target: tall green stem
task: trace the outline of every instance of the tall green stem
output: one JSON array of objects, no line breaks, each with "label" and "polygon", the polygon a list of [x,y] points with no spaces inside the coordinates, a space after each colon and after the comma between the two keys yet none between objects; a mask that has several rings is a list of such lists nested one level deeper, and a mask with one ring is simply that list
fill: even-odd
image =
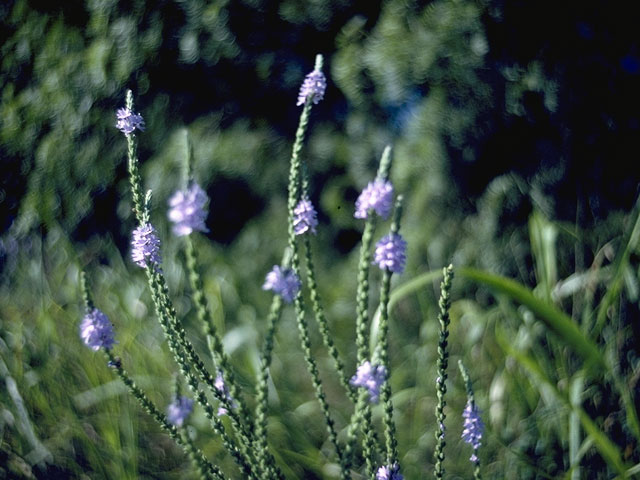
[{"label": "tall green stem", "polygon": [[446,445],[445,436],[445,421],[446,415],[444,411],[446,404],[445,396],[447,389],[446,385],[448,362],[448,349],[449,324],[450,320],[449,315],[449,311],[451,304],[450,293],[453,277],[453,267],[450,265],[443,269],[443,280],[441,284],[441,295],[439,301],[439,312],[438,319],[440,326],[440,332],[438,346],[438,355],[437,366],[438,376],[436,380],[437,397],[438,401],[435,411],[437,424],[436,433],[435,466],[434,470],[435,478],[440,479],[444,478],[445,471],[443,462],[445,458],[444,449]]}]

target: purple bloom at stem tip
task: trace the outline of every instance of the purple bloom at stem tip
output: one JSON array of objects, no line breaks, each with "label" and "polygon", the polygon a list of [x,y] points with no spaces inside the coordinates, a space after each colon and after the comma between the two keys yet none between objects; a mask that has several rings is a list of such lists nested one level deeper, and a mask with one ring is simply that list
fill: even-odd
[{"label": "purple bloom at stem tip", "polygon": [[182,426],[184,422],[193,410],[193,400],[184,396],[173,398],[175,399],[167,406],[167,418],[169,422],[178,427]]},{"label": "purple bloom at stem tip", "polygon": [[386,378],[387,372],[386,368],[381,365],[372,365],[370,361],[366,361],[357,368],[357,372],[350,380],[350,384],[357,387],[365,388],[368,390],[370,402],[376,404],[379,399],[380,389]]},{"label": "purple bloom at stem tip", "polygon": [[481,445],[481,439],[483,435],[484,425],[481,419],[479,410],[474,402],[468,401],[462,415],[464,420],[463,427],[463,431],[461,437],[465,442],[471,444],[474,450],[473,454],[470,458],[471,461],[475,463],[478,459],[476,455],[478,449]]},{"label": "purple bloom at stem tip", "polygon": [[407,244],[400,234],[395,233],[391,233],[377,242],[375,250],[373,263],[378,265],[382,270],[387,269],[392,272],[400,274],[404,271],[406,260],[406,250]]},{"label": "purple bloom at stem tip", "polygon": [[378,470],[376,476],[376,480],[403,480],[403,475],[399,471],[399,466],[397,463],[390,466],[381,466]]},{"label": "purple bloom at stem tip", "polygon": [[302,198],[298,203],[294,210],[294,217],[293,221],[294,231],[296,235],[300,235],[308,231],[310,231],[315,234],[318,223],[317,218],[317,213],[311,201],[307,198]]},{"label": "purple bloom at stem tip", "polygon": [[132,234],[132,258],[135,263],[141,267],[145,267],[149,264],[159,265],[161,262],[160,251],[160,241],[157,236],[154,228],[149,222],[136,228]]},{"label": "purple bloom at stem tip", "polygon": [[[215,381],[214,385],[217,390],[223,395],[233,408],[237,408],[237,403],[231,396],[228,388],[225,383],[221,372],[218,372]],[[217,415],[219,416],[226,415],[228,412],[226,408],[221,405],[218,409]]]},{"label": "purple bloom at stem tip", "polygon": [[296,274],[290,269],[284,269],[277,265],[275,265],[271,271],[267,275],[264,283],[262,287],[263,290],[271,290],[282,297],[285,302],[290,303],[294,300],[300,288],[301,283]]},{"label": "purple bloom at stem tip", "polygon": [[174,234],[181,236],[188,235],[195,230],[203,232],[208,232],[205,222],[207,215],[205,208],[208,198],[204,191],[197,183],[192,182],[186,190],[180,190],[175,192],[169,200],[170,209],[168,213],[169,220],[174,223],[173,230]]},{"label": "purple bloom at stem tip", "polygon": [[391,211],[393,198],[393,187],[390,181],[377,179],[368,184],[359,196],[356,202],[356,210],[354,216],[356,218],[363,219],[367,218],[369,210],[372,209],[380,216],[386,219]]},{"label": "purple bloom at stem tip", "polygon": [[314,70],[307,75],[300,89],[297,102],[297,106],[304,105],[309,97],[311,98],[314,104],[318,104],[323,98],[326,88],[326,79],[322,71]]},{"label": "purple bloom at stem tip", "polygon": [[143,118],[140,114],[136,114],[132,112],[127,108],[119,108],[116,113],[117,120],[116,127],[124,133],[128,135],[134,132],[136,128],[141,131],[145,131],[145,123]]},{"label": "purple bloom at stem tip", "polygon": [[98,309],[94,308],[83,317],[80,328],[80,336],[86,345],[96,351],[102,348],[109,350],[115,343],[113,326],[106,315]]}]

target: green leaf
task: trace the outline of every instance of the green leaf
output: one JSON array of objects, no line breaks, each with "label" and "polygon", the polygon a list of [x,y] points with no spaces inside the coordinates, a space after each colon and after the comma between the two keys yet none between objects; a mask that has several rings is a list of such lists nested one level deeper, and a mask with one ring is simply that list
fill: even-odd
[{"label": "green leaf", "polygon": [[585,367],[592,372],[597,368],[601,372],[607,369],[605,359],[595,343],[584,335],[570,317],[551,304],[535,297],[532,291],[518,282],[504,277],[468,267],[457,267],[457,273],[461,276],[487,286],[498,293],[504,294],[528,308],[552,331],[557,335],[578,354],[585,360]]},{"label": "green leaf", "polygon": [[579,405],[572,404],[567,395],[560,391],[555,384],[548,378],[543,369],[534,358],[521,351],[514,349],[512,345],[497,327],[496,332],[496,339],[506,353],[511,356],[540,383],[544,384],[555,397],[567,406],[570,411],[578,416],[585,431],[592,439],[597,450],[609,465],[614,468],[624,479],[626,467],[622,459],[621,453],[617,445],[610,440],[600,429],[597,425]]}]

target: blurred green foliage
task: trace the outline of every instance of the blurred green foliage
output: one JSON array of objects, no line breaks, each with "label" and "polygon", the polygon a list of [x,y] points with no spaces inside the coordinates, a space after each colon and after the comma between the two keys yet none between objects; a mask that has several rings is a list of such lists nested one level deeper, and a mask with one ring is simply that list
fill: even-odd
[{"label": "blurred green foliage", "polygon": [[[395,145],[394,184],[408,198],[403,230],[410,246],[407,279],[452,261],[512,277],[533,288],[536,296],[566,311],[587,333],[609,278],[617,283],[605,330],[595,337],[637,402],[639,361],[637,244],[632,243],[622,264],[611,263],[620,253],[640,174],[640,164],[627,161],[640,127],[637,88],[640,60],[633,16],[622,6],[607,8],[599,2],[538,3],[469,0],[307,1],[288,0],[72,1],[11,0],[0,3],[0,153],[3,169],[0,185],[0,368],[7,390],[0,390],[0,462],[9,477],[182,478],[188,466],[175,446],[139,411],[97,356],[85,349],[76,336],[81,311],[78,270],[90,272],[97,302],[116,325],[123,362],[159,404],[168,403],[172,369],[151,311],[143,277],[128,262],[128,238],[133,222],[125,175],[125,141],[113,125],[126,88],[132,88],[148,131],[139,136],[144,187],[154,189],[154,219],[164,240],[163,252],[176,306],[188,323],[193,318],[178,241],[171,239],[165,218],[166,198],[181,185],[187,127],[193,142],[196,176],[212,198],[208,237],[198,239],[206,290],[244,383],[251,392],[268,298],[260,289],[264,274],[282,254],[287,162],[299,112],[295,105],[297,90],[316,53],[323,53],[330,85],[324,101],[315,109],[305,153],[312,173],[312,198],[319,207],[322,228],[317,236],[319,279],[339,348],[352,368],[356,247],[360,225],[352,217],[353,200],[372,175],[384,145]],[[638,463],[638,441],[629,430],[612,378],[584,380],[577,362],[528,309],[492,296],[486,288],[459,280],[452,326],[452,355],[466,358],[489,429],[482,455],[488,478],[554,478],[569,472],[574,460],[606,473],[606,462],[578,438],[575,415],[500,344],[501,339],[543,363],[546,379],[577,399],[620,448],[626,464]],[[405,478],[420,478],[432,470],[437,295],[431,289],[398,302],[391,331],[392,377]],[[322,424],[301,368],[302,353],[281,347],[274,358],[271,437],[294,476],[332,476],[324,457]],[[468,476],[471,468],[458,434],[465,390],[454,373],[450,393],[448,470],[452,476]],[[208,455],[228,466],[216,441],[207,436],[204,418],[196,416],[193,423]],[[280,346],[296,344],[294,320],[285,316],[278,340]],[[340,402],[337,383],[325,367],[331,401]]]}]

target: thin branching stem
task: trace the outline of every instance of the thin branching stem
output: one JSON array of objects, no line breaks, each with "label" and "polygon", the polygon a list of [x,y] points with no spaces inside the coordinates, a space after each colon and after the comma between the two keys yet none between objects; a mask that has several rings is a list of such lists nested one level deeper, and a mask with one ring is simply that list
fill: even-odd
[{"label": "thin branching stem", "polygon": [[133,397],[136,398],[144,410],[153,417],[156,421],[171,437],[174,441],[183,448],[198,470],[202,479],[209,479],[224,480],[225,478],[221,471],[207,460],[202,453],[193,443],[186,434],[182,434],[177,427],[168,422],[167,418],[137,385],[123,368],[120,359],[115,357],[110,350],[104,350],[110,366],[114,369]]}]

